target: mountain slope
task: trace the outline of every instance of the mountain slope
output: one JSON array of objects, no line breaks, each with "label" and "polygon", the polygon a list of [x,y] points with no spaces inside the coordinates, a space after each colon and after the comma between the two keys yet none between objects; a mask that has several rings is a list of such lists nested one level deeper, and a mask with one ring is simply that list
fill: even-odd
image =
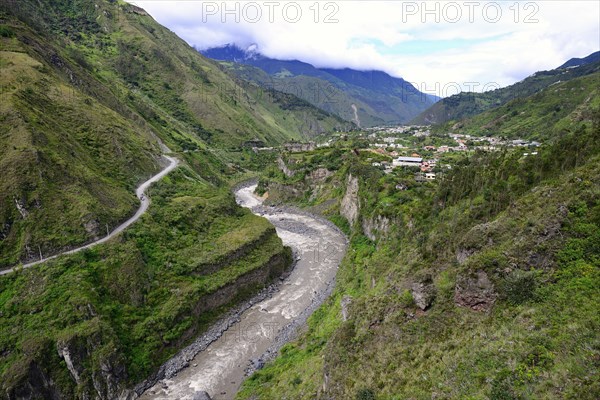
[{"label": "mountain slope", "polygon": [[[597,377],[600,372],[600,319],[596,310],[600,307],[600,102],[598,86],[581,83],[598,77],[589,75],[547,88],[582,93],[587,100],[571,107],[567,115],[557,119],[543,97],[561,95],[539,93],[511,104],[516,113],[511,124],[526,126],[546,139],[535,154],[524,155],[521,148],[467,154],[436,182],[417,184],[408,171],[411,184],[399,190],[394,173],[387,175],[353,151],[354,147],[323,149],[296,157],[294,178],[272,173],[262,178],[259,186],[275,204],[283,198],[324,211],[351,235],[350,248],[338,274],[335,292],[330,300],[310,318],[308,327],[298,340],[284,347],[278,357],[245,382],[238,399],[279,399],[282,392],[293,399],[372,399],[447,398],[518,399],[559,398],[592,400],[600,397],[600,387]],[[475,130],[489,123],[492,110],[471,119]],[[326,186],[317,178],[316,169],[329,168]]]},{"label": "mountain slope", "polygon": [[563,69],[572,67],[576,67],[597,62],[600,61],[600,51],[593,53],[586,57],[582,58],[573,58],[568,61],[556,69]]},{"label": "mountain slope", "polygon": [[[60,64],[62,68],[69,68],[56,53],[47,55],[51,61],[47,63],[40,59],[36,53],[28,54],[22,43],[13,39],[3,40],[2,65],[3,100],[0,112],[3,120],[0,147],[0,165],[5,173],[0,181],[0,223],[2,227],[0,247],[0,265],[5,266],[38,257],[105,234],[107,227],[114,227],[138,206],[133,191],[136,184],[158,170],[160,150],[157,137],[149,126],[135,121],[133,111],[126,109],[116,110],[104,104],[119,102],[105,88],[93,83],[87,90],[99,90],[105,98],[89,96],[64,76],[69,73],[82,85],[86,84],[75,69],[65,73],[50,63]],[[26,37],[38,46],[42,44],[28,31]]]},{"label": "mountain slope", "polygon": [[238,207],[230,191],[230,182],[245,175],[244,167],[258,167],[270,156],[256,154],[248,147],[258,140],[270,145],[294,139],[306,140],[314,135],[350,125],[296,97],[276,91],[268,92],[234,78],[152,19],[144,10],[118,0],[12,0],[0,2],[0,55],[2,98],[0,106],[0,224],[0,268],[60,252],[101,237],[131,215],[139,204],[134,194],[135,187],[161,167],[161,154],[169,150],[182,164],[150,189],[151,208],[136,223],[105,244],[0,277],[0,398],[19,399],[28,398],[111,399],[133,395],[132,387],[157,372],[157,367],[228,311],[280,277],[291,264],[291,256],[268,221]]},{"label": "mountain slope", "polygon": [[458,133],[464,133],[476,135],[495,136],[517,139],[517,138],[541,141],[551,141],[561,134],[575,130],[583,123],[591,124],[594,115],[600,108],[600,71],[588,75],[555,84],[540,90],[535,95],[511,101],[504,105],[494,108],[450,126],[444,125],[437,129],[446,129]]},{"label": "mountain slope", "polygon": [[[576,68],[560,68],[548,71],[538,72],[523,80],[510,86],[483,93],[460,93],[444,99],[435,104],[415,118],[411,122],[415,124],[439,124],[451,121],[455,121],[473,116],[482,112],[505,104],[509,101],[527,97],[551,85],[566,81],[597,72],[600,68],[600,62],[596,61],[584,64]],[[589,60],[594,60],[592,55]]]},{"label": "mountain slope", "polygon": [[[208,146],[240,151],[246,141],[257,139],[265,143],[279,143],[293,139],[304,140],[320,133],[343,128],[349,124],[326,113],[293,96],[277,92],[267,93],[245,82],[237,82],[210,61],[200,55],[172,33],[159,25],[141,9],[123,2],[59,1],[3,1],[2,82],[3,87],[1,161],[3,170],[12,172],[1,181],[0,210],[0,267],[50,254],[97,238],[133,212],[136,202],[133,192],[134,185],[158,170],[161,141],[174,151],[188,151],[187,157],[201,160],[200,175],[217,183],[222,172],[233,168],[210,154]],[[47,7],[44,13],[38,12],[39,7]]]},{"label": "mountain slope", "polygon": [[[335,69],[317,68],[307,63],[296,60],[287,61],[268,58],[258,53],[256,49],[243,50],[234,45],[220,47],[205,50],[201,53],[213,59],[228,62],[224,65],[246,79],[296,95],[327,111],[363,126],[406,122],[435,102],[437,98],[420,92],[410,83],[400,78],[395,78],[381,71],[359,71],[348,69]],[[255,71],[247,66],[256,67],[266,74]]]}]

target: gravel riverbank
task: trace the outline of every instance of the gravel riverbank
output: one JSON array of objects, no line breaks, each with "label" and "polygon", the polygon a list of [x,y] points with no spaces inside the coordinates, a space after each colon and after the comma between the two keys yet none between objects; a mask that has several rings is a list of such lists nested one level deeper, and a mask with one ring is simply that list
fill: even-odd
[{"label": "gravel riverbank", "polygon": [[347,240],[343,233],[330,221],[289,206],[263,206],[261,199],[253,195],[256,182],[236,186],[235,192],[238,203],[271,221],[285,244],[293,249],[296,267],[285,277],[226,315],[195,341],[162,366],[155,375],[134,389],[144,399],[173,399],[192,400],[197,393],[206,392],[215,400],[232,398],[247,375],[262,367],[265,362],[276,356],[280,348],[295,337],[308,318],[334,290],[337,268],[347,249]]}]

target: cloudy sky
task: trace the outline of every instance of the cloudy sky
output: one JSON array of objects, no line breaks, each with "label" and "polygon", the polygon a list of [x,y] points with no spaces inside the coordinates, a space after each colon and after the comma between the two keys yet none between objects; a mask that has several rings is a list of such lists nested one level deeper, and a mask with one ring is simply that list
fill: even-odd
[{"label": "cloudy sky", "polygon": [[319,67],[348,67],[362,70],[379,69],[412,82],[424,91],[444,96],[454,94],[458,89],[479,91],[513,83],[526,77],[536,71],[555,68],[572,57],[582,57],[600,49],[600,1],[547,0],[543,1],[359,1],[355,0],[333,1],[274,1],[127,0],[145,9],[159,22],[171,29],[190,44],[203,49],[233,42],[243,47],[257,44],[261,53],[273,58],[302,60]]}]

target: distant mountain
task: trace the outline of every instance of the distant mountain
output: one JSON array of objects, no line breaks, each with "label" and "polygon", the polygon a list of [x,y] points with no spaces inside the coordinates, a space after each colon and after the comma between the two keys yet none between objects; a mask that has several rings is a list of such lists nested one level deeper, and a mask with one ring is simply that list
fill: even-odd
[{"label": "distant mountain", "polygon": [[[513,100],[530,96],[554,84],[567,81],[597,72],[600,68],[600,62],[597,58],[598,52],[582,59],[572,59],[559,68],[547,71],[537,72],[521,81],[507,87],[483,93],[462,93],[443,99],[435,104],[411,121],[415,124],[440,124],[472,117],[483,112],[503,105]],[[570,68],[578,65],[578,68]]]},{"label": "distant mountain", "polygon": [[530,96],[513,100],[507,103],[456,123],[452,122],[435,128],[458,133],[485,136],[505,137],[511,139],[523,139],[539,141],[546,143],[563,136],[567,132],[576,132],[581,124],[586,121],[592,126],[594,118],[598,119],[600,92],[600,69],[595,73],[551,85]]},{"label": "distant mountain", "polygon": [[439,98],[419,92],[413,85],[401,78],[395,78],[382,71],[360,71],[347,68],[343,69],[317,68],[308,63],[297,60],[280,60],[267,57],[261,54],[255,44],[245,50],[231,43],[224,46],[201,51],[205,56],[222,62],[225,67],[237,74],[240,78],[298,96],[311,103],[348,121],[352,121],[363,127],[384,124],[403,123],[407,122],[436,102]]},{"label": "distant mountain", "polygon": [[597,52],[593,53],[588,56],[584,58],[573,58],[568,61],[564,64],[557,68],[561,69],[581,66],[593,63],[600,61],[600,51]]},{"label": "distant mountain", "polygon": [[145,10],[121,0],[1,0],[0,5],[0,172],[0,271],[97,241],[132,216],[140,205],[134,189],[162,168],[162,152],[171,152],[181,165],[149,190],[152,204],[143,218],[111,241],[77,254],[65,255],[39,266],[0,277],[0,399],[109,399],[138,397],[127,390],[157,371],[160,365],[234,305],[250,297],[277,276],[288,264],[289,254],[269,222],[237,206],[229,185],[267,162],[274,154],[252,152],[254,145],[274,146],[292,140],[307,141],[319,134],[353,128],[352,124],[287,93],[257,90],[257,86],[233,77],[157,22]]},{"label": "distant mountain", "polygon": [[[0,170],[8,172],[0,182],[0,268],[31,259],[41,252],[49,254],[69,246],[77,246],[103,234],[105,225],[115,226],[127,216],[137,203],[131,188],[157,170],[161,141],[174,151],[199,151],[207,148],[242,149],[248,142],[259,141],[269,145],[295,140],[308,140],[318,134],[353,128],[351,124],[292,95],[272,90],[264,94],[254,85],[227,74],[176,36],[159,25],[143,10],[125,3],[82,1],[75,5],[69,0],[56,1],[41,15],[38,0],[20,0],[16,3],[0,3],[0,36],[2,67],[0,85],[3,89],[0,116],[3,120],[0,144]],[[203,164],[202,172],[214,182],[227,167],[221,158],[211,165]],[[71,204],[72,214],[64,212],[63,203]],[[92,40],[103,40],[104,46],[99,50]],[[71,201],[68,193],[78,193],[78,202]],[[118,36],[124,31],[130,32],[127,40]],[[101,14],[124,16],[102,19]],[[66,87],[70,96],[59,95]],[[16,199],[21,209],[22,213],[15,207]],[[78,218],[85,215],[84,225]],[[31,219],[21,218],[26,212]]]}]

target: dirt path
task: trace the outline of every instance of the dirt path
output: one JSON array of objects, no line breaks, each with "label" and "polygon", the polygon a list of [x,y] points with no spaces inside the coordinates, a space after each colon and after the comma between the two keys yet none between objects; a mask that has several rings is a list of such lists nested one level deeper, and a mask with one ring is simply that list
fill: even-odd
[{"label": "dirt path", "polygon": [[179,163],[179,160],[175,158],[167,156],[162,156],[169,161],[169,165],[162,170],[160,172],[141,184],[136,190],[136,195],[140,201],[140,206],[134,215],[116,228],[106,236],[98,240],[83,246],[29,263],[22,266],[0,271],[0,275],[4,275],[15,271],[15,269],[20,268],[26,269],[63,255],[73,254],[106,242],[120,233],[139,219],[147,210],[150,204],[150,200],[145,193],[148,188],[152,183],[157,182],[177,167]]}]

